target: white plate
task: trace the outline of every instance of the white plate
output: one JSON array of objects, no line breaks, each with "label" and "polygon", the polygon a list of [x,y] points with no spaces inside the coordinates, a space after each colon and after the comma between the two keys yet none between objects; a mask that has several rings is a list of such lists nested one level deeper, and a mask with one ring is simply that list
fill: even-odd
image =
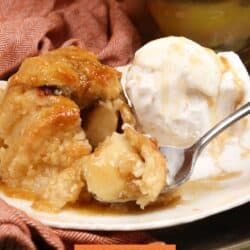
[{"label": "white plate", "polygon": [[[79,211],[72,209],[66,209],[59,213],[45,213],[32,209],[29,201],[7,197],[4,193],[0,192],[0,197],[10,204],[24,211],[31,216],[50,226],[61,228],[65,228],[89,230],[132,230],[153,229],[173,226],[198,220],[224,211],[241,205],[250,201],[250,129],[246,129],[245,131],[236,137],[232,137],[226,141],[226,144],[217,160],[211,157],[211,150],[215,151],[221,149],[220,145],[212,144],[210,149],[202,154],[198,161],[194,172],[192,176],[192,180],[169,196],[175,200],[169,202],[169,206],[158,206],[157,209],[147,209],[139,213],[124,213],[108,214],[105,210],[94,213],[87,209]],[[180,196],[180,199],[175,197]],[[222,178],[217,176],[224,176]]]}]

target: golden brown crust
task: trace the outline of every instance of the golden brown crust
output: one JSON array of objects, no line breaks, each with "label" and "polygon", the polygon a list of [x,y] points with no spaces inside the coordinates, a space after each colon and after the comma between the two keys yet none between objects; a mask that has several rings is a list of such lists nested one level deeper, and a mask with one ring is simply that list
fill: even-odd
[{"label": "golden brown crust", "polygon": [[[135,131],[136,122],[133,114],[121,92],[118,72],[110,67],[100,64],[93,54],[73,46],[49,52],[41,56],[26,59],[17,73],[10,78],[8,88],[1,100],[0,109],[0,179],[9,186],[36,193],[37,197],[33,205],[37,209],[57,211],[69,203],[88,197],[87,189],[97,197],[107,202],[113,202],[115,198],[123,202],[134,199],[142,208],[155,200],[165,184],[165,162],[156,145],[148,138]],[[123,124],[127,124],[132,128],[126,128],[123,134],[121,128]],[[97,147],[92,154],[93,147]]]},{"label": "golden brown crust", "polygon": [[[44,199],[53,204],[55,208],[59,208],[68,202],[74,200],[75,193],[73,194],[70,190],[65,189],[61,201],[55,204],[55,196],[51,190],[54,189],[54,192],[62,186],[66,185],[69,182],[63,173],[70,167],[71,169],[81,157],[91,152],[91,148],[81,127],[80,112],[79,108],[74,102],[67,98],[62,96],[45,96],[40,93],[40,90],[34,89],[23,91],[21,86],[12,86],[7,92],[0,109],[0,136],[3,140],[6,147],[0,149],[0,173],[2,181],[11,186],[34,192],[40,197],[40,200]],[[76,182],[80,192],[83,185],[83,180]],[[52,180],[56,180],[57,185],[53,184]]]},{"label": "golden brown crust", "polygon": [[17,85],[19,84],[31,87],[50,86],[55,86],[62,90],[64,95],[71,97],[81,108],[88,106],[96,100],[100,99],[104,100],[117,98],[121,94],[121,89],[119,81],[120,73],[113,68],[100,63],[92,53],[74,46],[72,46],[65,48],[61,48],[44,54],[40,56],[28,58],[23,62],[18,72],[11,77],[9,81],[9,85]]}]

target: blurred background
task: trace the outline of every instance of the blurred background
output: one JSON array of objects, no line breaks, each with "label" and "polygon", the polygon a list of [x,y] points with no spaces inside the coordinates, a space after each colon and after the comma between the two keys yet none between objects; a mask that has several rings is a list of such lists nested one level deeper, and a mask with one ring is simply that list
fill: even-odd
[{"label": "blurred background", "polygon": [[124,7],[140,31],[143,38],[143,42],[159,37],[173,35],[184,36],[193,40],[207,47],[213,48],[218,51],[232,50],[238,53],[250,71],[250,0],[135,0],[123,0]]}]

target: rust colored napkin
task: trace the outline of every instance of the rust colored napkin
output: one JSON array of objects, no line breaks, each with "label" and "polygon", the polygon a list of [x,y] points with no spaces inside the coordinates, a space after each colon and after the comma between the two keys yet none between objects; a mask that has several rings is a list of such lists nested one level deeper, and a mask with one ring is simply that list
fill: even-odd
[{"label": "rust colored napkin", "polygon": [[0,79],[5,78],[17,69],[17,68],[26,57],[37,55],[45,51],[64,46],[75,45],[86,48],[95,53],[102,62],[115,66],[127,64],[140,44],[140,39],[138,34],[130,19],[124,10],[129,6],[130,14],[134,5],[137,9],[143,1],[139,0],[132,1],[98,0],[23,0],[0,0]]},{"label": "rust colored napkin", "polygon": [[27,250],[41,249],[56,249],[60,250],[67,249],[73,249],[74,244],[134,244],[154,242],[154,239],[148,234],[144,232],[88,232],[68,230],[50,228],[33,219],[21,211],[10,206],[0,199],[0,249],[9,250],[20,249]]},{"label": "rust colored napkin", "polygon": [[[143,5],[145,4],[143,0],[129,0],[125,1],[105,0],[38,0],[0,0],[0,79],[6,78],[15,71],[24,59],[29,56],[33,56],[55,48],[74,44],[75,45],[86,48],[94,52],[102,62],[115,66],[126,64],[133,57],[134,51],[140,46],[140,38],[133,24],[128,16],[136,15]],[[72,248],[73,244],[88,243],[96,244],[145,243],[155,241],[148,234],[141,232],[87,232],[50,228],[31,218],[23,212],[8,205],[4,201],[0,200],[0,249],[22,249],[29,250],[38,248],[41,249],[59,249]],[[139,19],[136,16],[134,20]]]}]

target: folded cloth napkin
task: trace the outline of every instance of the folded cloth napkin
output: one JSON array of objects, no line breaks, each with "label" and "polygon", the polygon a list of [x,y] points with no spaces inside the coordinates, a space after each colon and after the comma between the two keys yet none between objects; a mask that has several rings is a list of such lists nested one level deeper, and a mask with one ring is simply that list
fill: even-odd
[{"label": "folded cloth napkin", "polygon": [[[6,78],[17,69],[17,68],[26,57],[37,55],[51,49],[63,46],[75,45],[86,48],[95,53],[102,62],[115,66],[127,64],[140,44],[140,39],[136,29],[125,11],[124,5],[124,1],[106,0],[25,0],[2,0],[0,3],[0,78]],[[138,7],[137,0],[133,3]]]},{"label": "folded cloth napkin", "polygon": [[[124,1],[104,0],[39,0],[2,0],[0,3],[0,79],[6,78],[15,71],[24,59],[29,56],[33,56],[58,47],[72,45],[72,44],[89,49],[95,53],[102,62],[115,66],[126,64],[133,57],[134,51],[140,46],[140,38],[135,28],[127,15],[133,14],[133,3],[138,10],[143,2],[142,0],[128,1],[131,5],[127,6]],[[23,212],[8,205],[2,200],[0,200],[0,249],[23,249],[27,250],[36,249],[68,249],[73,248],[73,244],[112,244],[147,243],[155,240],[145,232],[100,232],[96,233],[50,228],[31,218]]]}]

